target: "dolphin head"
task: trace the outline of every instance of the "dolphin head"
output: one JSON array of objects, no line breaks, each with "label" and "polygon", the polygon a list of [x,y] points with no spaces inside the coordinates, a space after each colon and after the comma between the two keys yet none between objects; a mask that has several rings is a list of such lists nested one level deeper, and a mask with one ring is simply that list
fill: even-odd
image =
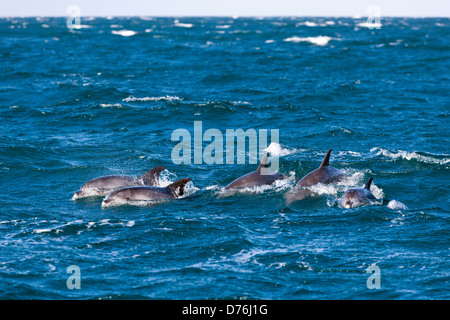
[{"label": "dolphin head", "polygon": [[341,204],[345,209],[355,208],[363,205],[370,204],[369,197],[370,197],[366,190],[365,189],[357,188],[353,188],[355,189],[350,189],[346,191],[342,197]]},{"label": "dolphin head", "polygon": [[372,204],[377,201],[377,200],[370,190],[370,188],[373,178],[370,178],[367,182],[363,188],[353,188],[346,191],[343,196],[340,203],[344,208],[354,208],[359,206]]},{"label": "dolphin head", "polygon": [[76,200],[84,197],[85,196],[84,192],[80,190],[80,191],[77,192],[73,195],[72,200]]},{"label": "dolphin head", "polygon": [[347,209],[356,207],[360,205],[362,196],[360,190],[356,189],[351,189],[347,191],[346,191],[343,196],[341,201],[341,205],[345,208],[347,208]]},{"label": "dolphin head", "polygon": [[124,203],[124,201],[121,201],[120,198],[116,197],[113,197],[109,196],[104,199],[103,200],[101,204],[102,207],[106,207],[119,205]]},{"label": "dolphin head", "polygon": [[121,205],[127,203],[128,200],[130,200],[130,192],[129,190],[125,188],[126,189],[122,189],[112,192],[112,193],[103,199],[101,206],[104,207]]}]

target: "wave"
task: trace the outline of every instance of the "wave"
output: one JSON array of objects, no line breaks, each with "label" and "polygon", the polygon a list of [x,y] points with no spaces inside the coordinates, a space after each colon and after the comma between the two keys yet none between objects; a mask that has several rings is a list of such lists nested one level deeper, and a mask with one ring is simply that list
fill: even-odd
[{"label": "wave", "polygon": [[390,158],[394,160],[400,159],[409,160],[415,160],[423,163],[432,164],[437,164],[442,165],[450,162],[450,158],[447,155],[439,157],[444,157],[441,159],[437,158],[438,156],[425,155],[417,151],[409,152],[400,150],[393,152],[387,149],[383,148],[376,147],[369,150],[372,152],[376,152],[376,156],[384,156]]},{"label": "wave", "polygon": [[[62,232],[65,234],[75,233],[79,235],[82,232],[93,228],[106,226],[113,227],[125,227],[132,228],[135,224],[135,220],[128,220],[113,222],[109,219],[104,219],[94,222],[95,221],[86,222],[82,220],[76,220],[50,227],[33,229],[32,233],[38,234],[45,233],[53,233],[57,234]],[[41,223],[55,222],[57,221],[52,221],[42,220],[37,223]]]},{"label": "wave", "polygon": [[331,37],[326,36],[308,37],[300,38],[302,37],[292,36],[294,37],[287,38],[282,41],[288,42],[292,42],[296,43],[303,42],[307,42],[320,46],[324,46],[328,44],[330,40],[336,39]]}]

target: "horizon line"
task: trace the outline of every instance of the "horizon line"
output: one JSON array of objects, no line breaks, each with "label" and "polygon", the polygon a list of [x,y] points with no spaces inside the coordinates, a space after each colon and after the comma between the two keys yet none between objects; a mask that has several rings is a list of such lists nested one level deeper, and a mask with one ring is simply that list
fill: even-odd
[{"label": "horizon line", "polygon": [[[79,17],[92,18],[106,18],[110,17],[114,18],[123,17],[135,17],[158,18],[181,18],[179,17],[188,18],[230,18],[234,19],[245,18],[351,18],[356,19],[367,18],[371,16],[365,15],[317,15],[137,15],[139,14],[133,15],[108,15],[104,15],[82,15]],[[0,18],[66,18],[70,15],[4,15],[4,16],[0,14]],[[450,19],[450,16],[412,16],[404,15],[406,16],[396,15],[381,15],[380,18],[437,18]]]}]

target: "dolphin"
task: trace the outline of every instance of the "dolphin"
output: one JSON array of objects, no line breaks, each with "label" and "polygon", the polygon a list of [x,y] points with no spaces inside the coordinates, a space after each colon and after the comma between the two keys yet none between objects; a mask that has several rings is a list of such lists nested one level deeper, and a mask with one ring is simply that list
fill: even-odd
[{"label": "dolphin", "polygon": [[308,187],[319,183],[324,184],[329,184],[337,182],[341,180],[345,175],[343,172],[329,165],[330,156],[332,149],[329,149],[324,158],[319,168],[309,173],[302,178],[291,190],[286,193],[285,197],[287,204],[289,204],[295,201],[304,199],[309,196],[313,195],[313,192],[306,187]]},{"label": "dolphin", "polygon": [[99,196],[105,196],[115,190],[122,188],[134,186],[157,186],[159,183],[159,179],[160,173],[166,168],[162,166],[158,166],[138,177],[114,175],[98,177],[86,182],[80,189],[80,190],[73,195],[72,200],[75,200],[86,197]]},{"label": "dolphin", "polygon": [[281,180],[289,178],[287,176],[276,173],[270,172],[268,170],[268,163],[269,151],[264,156],[259,165],[256,171],[252,172],[240,177],[233,181],[225,187],[225,191],[233,188],[246,187],[251,187],[265,185],[269,185],[273,183],[277,180]]},{"label": "dolphin", "polygon": [[360,206],[373,204],[373,203],[379,201],[375,197],[370,190],[371,185],[374,178],[370,178],[366,183],[363,188],[352,188],[346,191],[342,197],[340,204],[343,207],[348,208],[354,208]]},{"label": "dolphin", "polygon": [[166,187],[130,187],[117,190],[113,192],[105,198],[102,202],[102,207],[113,206],[128,204],[132,201],[166,200],[175,199],[180,197],[184,195],[184,191],[185,185],[192,179],[186,178],[177,181],[171,184]]}]

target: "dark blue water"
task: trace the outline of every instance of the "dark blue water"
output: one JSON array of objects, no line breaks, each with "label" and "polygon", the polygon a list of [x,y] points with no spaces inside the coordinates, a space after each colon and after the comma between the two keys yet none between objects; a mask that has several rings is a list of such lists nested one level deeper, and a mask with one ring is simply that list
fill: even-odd
[{"label": "dark blue water", "polygon": [[[0,234],[0,299],[218,299],[450,299],[450,228],[449,189],[450,167],[449,130],[450,52],[450,19],[383,18],[381,30],[364,27],[364,19],[336,18],[159,18],[82,18],[82,28],[68,30],[65,18],[0,18]],[[224,197],[222,188],[236,178],[257,168],[255,164],[173,164],[170,151],[179,142],[170,140],[173,131],[180,128],[193,132],[195,121],[202,121],[203,130],[212,129],[278,129],[280,138],[274,149],[280,156],[280,172],[294,179],[274,186],[253,188]],[[160,164],[167,168],[161,179],[167,184],[179,178],[191,178],[186,198],[149,206],[128,205],[101,209],[101,197],[72,202],[71,197],[85,181],[105,174],[139,175]],[[332,147],[331,165],[344,171],[350,177],[340,185],[318,187],[319,196],[286,206],[283,196],[304,175],[318,167],[326,151]],[[349,209],[338,207],[337,200],[347,188],[363,185],[369,177],[374,177],[373,193],[385,204]],[[79,266],[81,289],[67,288],[68,266]],[[368,289],[369,269],[373,264],[380,269],[380,288]]]}]

